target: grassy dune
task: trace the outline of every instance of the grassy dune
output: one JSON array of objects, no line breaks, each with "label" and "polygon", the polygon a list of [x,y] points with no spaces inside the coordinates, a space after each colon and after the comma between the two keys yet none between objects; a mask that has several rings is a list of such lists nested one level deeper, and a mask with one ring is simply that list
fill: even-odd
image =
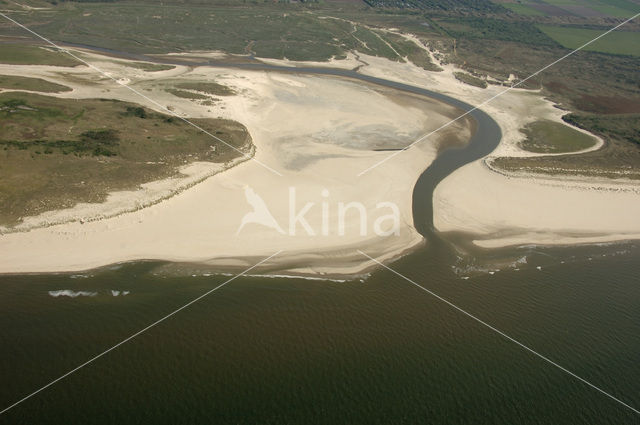
[{"label": "grassy dune", "polygon": [[16,65],[46,65],[66,67],[72,67],[82,64],[70,56],[55,49],[51,48],[28,45],[29,44],[10,44],[0,43],[0,63]]},{"label": "grassy dune", "polygon": [[470,74],[462,72],[455,72],[454,75],[456,79],[470,85],[481,88],[486,88],[488,85],[486,81],[480,78],[474,76]]},{"label": "grassy dune", "polygon": [[[84,100],[62,99],[33,94],[12,92],[0,94],[0,118],[3,130],[0,136],[0,224],[15,224],[22,217],[73,205],[78,202],[101,202],[109,191],[134,188],[143,183],[176,174],[177,167],[193,161],[225,162],[241,154],[176,118],[144,109],[138,105],[113,100],[93,99]],[[239,148],[250,144],[250,138],[245,128],[238,123],[226,120],[200,119],[194,121],[199,125],[231,145]]]},{"label": "grassy dune", "polygon": [[526,135],[526,139],[521,143],[521,147],[527,151],[541,153],[563,153],[574,152],[586,149],[594,145],[597,141],[593,137],[571,128],[563,124],[545,120],[541,120],[529,124],[521,131]]},{"label": "grassy dune", "polygon": [[[533,158],[503,157],[493,160],[493,165],[501,169],[512,172],[524,172],[557,175],[578,175],[603,178],[623,178],[640,180],[640,115],[636,114],[603,115],[587,114],[570,114],[563,117],[564,120],[596,134],[604,139],[606,143],[601,149],[577,155],[570,154],[566,155],[531,157]],[[535,138],[540,141],[547,132],[536,132]],[[578,145],[572,139],[573,150],[587,143]],[[552,134],[551,140],[561,138]],[[561,146],[567,144],[561,141]]]},{"label": "grassy dune", "polygon": [[21,90],[35,91],[49,93],[54,93],[70,91],[73,90],[66,86],[50,82],[39,78],[35,78],[16,76],[12,76],[0,75],[0,89]]},{"label": "grassy dune", "polygon": [[192,90],[206,93],[211,95],[224,96],[230,96],[236,93],[230,88],[221,84],[213,82],[184,82],[176,84],[177,88],[188,90]]}]

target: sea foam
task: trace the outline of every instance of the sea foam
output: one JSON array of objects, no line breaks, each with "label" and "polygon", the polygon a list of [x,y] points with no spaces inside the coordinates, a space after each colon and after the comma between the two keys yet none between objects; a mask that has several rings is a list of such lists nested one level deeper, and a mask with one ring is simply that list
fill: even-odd
[{"label": "sea foam", "polygon": [[48,291],[49,295],[53,297],[57,297],[64,296],[74,298],[80,296],[85,296],[92,297],[98,295],[98,293],[97,292],[85,291],[75,291],[67,289],[63,289],[65,290]]}]

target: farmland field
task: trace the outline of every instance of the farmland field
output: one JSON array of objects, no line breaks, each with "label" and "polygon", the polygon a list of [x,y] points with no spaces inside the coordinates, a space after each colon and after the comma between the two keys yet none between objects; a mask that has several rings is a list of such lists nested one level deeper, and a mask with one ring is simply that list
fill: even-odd
[{"label": "farmland field", "polygon": [[600,17],[607,17],[622,18],[629,17],[640,11],[640,6],[632,2],[625,0],[602,1],[594,0],[548,0],[544,1],[530,1],[501,3],[502,6],[518,14],[528,16],[575,16],[587,18]]},{"label": "farmland field", "polygon": [[579,16],[582,10],[590,10],[602,13],[602,14],[613,17],[629,17],[640,11],[640,6],[629,1],[625,0],[608,0],[604,1],[592,0],[546,0],[545,3],[559,7],[569,11],[575,10]]},{"label": "farmland field", "polygon": [[[593,51],[612,54],[640,56],[640,32],[616,31],[586,47],[585,50]],[[597,30],[544,25],[540,25],[539,29],[565,47],[573,49],[577,48],[605,32],[605,30]]]}]

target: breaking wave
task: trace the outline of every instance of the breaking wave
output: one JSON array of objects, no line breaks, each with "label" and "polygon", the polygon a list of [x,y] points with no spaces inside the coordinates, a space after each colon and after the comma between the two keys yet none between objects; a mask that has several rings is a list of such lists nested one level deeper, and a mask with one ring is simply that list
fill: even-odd
[{"label": "breaking wave", "polygon": [[86,291],[75,291],[66,289],[63,290],[48,291],[48,294],[53,297],[62,297],[60,296],[75,298],[81,296],[92,297],[98,295],[98,292]]}]

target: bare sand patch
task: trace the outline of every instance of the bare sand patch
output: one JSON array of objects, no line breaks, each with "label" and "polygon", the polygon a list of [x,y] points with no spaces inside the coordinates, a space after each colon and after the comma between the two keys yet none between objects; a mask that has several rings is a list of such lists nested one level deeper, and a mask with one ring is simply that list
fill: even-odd
[{"label": "bare sand patch", "polygon": [[[127,70],[128,82],[185,117],[225,117],[246,124],[256,144],[256,158],[283,173],[281,178],[252,161],[242,163],[162,202],[131,213],[83,224],[77,222],[0,236],[0,272],[40,272],[81,270],[116,262],[151,258],[241,267],[282,249],[287,250],[270,264],[280,270],[317,274],[356,274],[372,266],[354,250],[361,249],[384,260],[397,257],[423,242],[412,225],[411,194],[416,178],[433,159],[439,139],[452,134],[437,134],[359,178],[354,176],[390,154],[379,148],[396,148],[450,120],[452,111],[441,105],[389,93],[364,84],[335,78],[264,72],[178,66],[173,70],[150,73]],[[439,231],[463,231],[473,234],[477,245],[492,247],[520,244],[556,244],[613,241],[640,237],[640,197],[638,184],[626,181],[600,181],[570,178],[544,179],[537,176],[507,176],[492,171],[480,160],[456,171],[439,185],[434,195],[434,224]],[[455,79],[453,65],[442,65],[443,72],[428,72],[409,63],[398,63],[375,57],[350,55],[347,60],[316,64],[351,69],[364,63],[359,72],[435,90],[478,106],[505,88],[492,85],[485,89],[472,87]],[[504,136],[492,156],[536,156],[519,148],[523,126],[540,118],[560,122],[563,112],[534,91],[514,89],[481,107],[499,123]],[[327,235],[321,234],[323,198],[329,203],[357,201],[373,212],[381,200],[397,203],[401,212],[401,231],[399,237],[360,236],[360,222],[354,214],[346,224],[346,237],[337,235],[334,226]],[[78,66],[62,75],[57,67],[0,68],[0,73],[34,76],[74,87],[73,92],[56,95],[63,97],[109,97],[146,104],[132,93]],[[315,202],[307,217],[317,235],[308,235],[302,228],[294,237],[251,223],[236,234],[242,218],[251,209],[245,199],[245,188],[250,188],[263,199],[282,228],[286,228],[289,204],[289,187],[296,187],[297,203]],[[163,78],[222,80],[239,94],[209,106],[170,95],[152,84]],[[96,204],[95,211],[65,211],[59,213],[79,217],[100,212],[102,207]],[[103,66],[115,74],[122,72],[118,64],[105,59]],[[311,64],[269,60],[280,65],[307,66]],[[467,130],[455,125],[452,131],[464,137]],[[72,85],[68,80],[69,73],[78,78]]]},{"label": "bare sand patch", "polygon": [[[354,248],[365,249],[376,257],[393,258],[422,243],[422,237],[414,230],[411,209],[413,185],[419,174],[433,160],[438,139],[456,134],[465,141],[471,133],[462,123],[424,144],[403,160],[379,167],[374,174],[357,178],[356,174],[389,153],[378,149],[395,149],[440,126],[456,113],[453,108],[435,101],[338,78],[227,69],[177,67],[173,70],[150,73],[126,69],[130,84],[162,104],[170,105],[176,113],[189,117],[225,117],[241,122],[248,128],[256,147],[255,158],[283,174],[278,176],[254,161],[246,161],[173,196],[136,211],[94,221],[86,219],[103,214],[106,206],[86,204],[45,217],[34,217],[29,223],[66,217],[77,221],[0,236],[0,272],[50,272],[83,270],[117,262],[152,259],[237,266],[255,263],[255,258],[268,256],[281,249],[287,251],[270,262],[281,270],[308,273],[350,274],[360,272],[369,267]],[[190,80],[221,80],[239,94],[225,98],[214,106],[205,106],[195,101],[177,98],[152,85],[163,77]],[[80,79],[90,79],[90,72],[80,67],[71,71],[76,77],[70,97],[107,97],[137,102],[152,109],[158,108],[111,81],[98,78],[93,86],[82,84]],[[247,202],[247,189],[260,196],[284,232],[250,222],[238,232],[242,219],[252,208]],[[399,206],[400,224],[398,235],[380,236],[373,232],[374,221],[390,211],[378,206],[381,201]],[[337,204],[357,202],[367,210],[366,232],[361,233],[361,217],[354,209],[346,215],[342,232],[337,223]],[[299,223],[290,231],[291,190],[295,190],[294,208],[298,211],[307,203],[314,203],[305,217],[314,235]],[[112,206],[145,201],[150,195],[149,190],[112,195]],[[66,81],[54,68],[31,71],[55,81]],[[97,65],[120,77],[119,63],[106,61]],[[329,209],[327,231],[323,231],[323,201]]]}]

